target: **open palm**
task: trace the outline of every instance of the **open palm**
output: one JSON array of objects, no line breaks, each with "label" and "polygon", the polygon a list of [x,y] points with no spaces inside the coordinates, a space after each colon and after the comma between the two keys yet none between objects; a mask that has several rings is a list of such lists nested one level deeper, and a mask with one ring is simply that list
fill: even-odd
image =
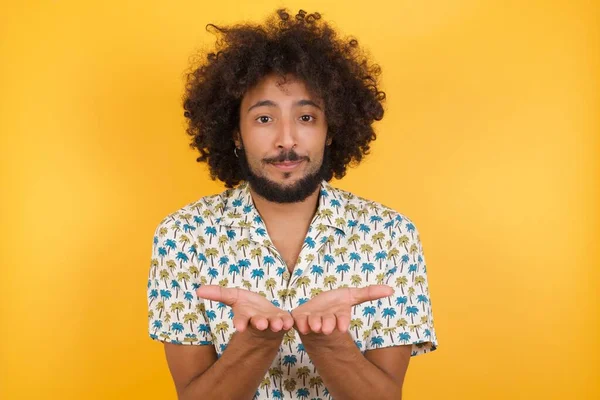
[{"label": "open palm", "polygon": [[348,330],[351,318],[351,308],[355,305],[368,301],[374,300],[392,295],[394,291],[390,286],[384,285],[372,285],[361,288],[341,288],[328,291],[322,292],[307,302],[296,308],[292,312],[296,329],[302,334],[317,333],[321,333],[327,335],[331,334],[336,328],[341,332],[345,332]]},{"label": "open palm", "polygon": [[262,332],[266,336],[273,336],[268,333],[267,329],[273,332],[286,331],[292,328],[293,324],[293,319],[289,313],[277,307],[260,295],[244,289],[234,288],[227,288],[216,285],[204,285],[196,290],[197,297],[220,302],[232,307],[234,315],[233,324],[237,331],[242,332],[246,330],[249,326],[254,329]]}]

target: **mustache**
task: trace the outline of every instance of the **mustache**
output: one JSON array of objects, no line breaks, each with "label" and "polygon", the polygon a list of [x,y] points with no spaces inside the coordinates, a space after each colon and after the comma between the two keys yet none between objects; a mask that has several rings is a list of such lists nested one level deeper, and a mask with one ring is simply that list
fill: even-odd
[{"label": "mustache", "polygon": [[306,156],[300,156],[293,150],[291,150],[287,152],[283,151],[276,157],[269,158],[265,158],[264,161],[268,163],[278,163],[287,161],[291,161],[291,162],[303,160],[309,161],[309,158]]}]

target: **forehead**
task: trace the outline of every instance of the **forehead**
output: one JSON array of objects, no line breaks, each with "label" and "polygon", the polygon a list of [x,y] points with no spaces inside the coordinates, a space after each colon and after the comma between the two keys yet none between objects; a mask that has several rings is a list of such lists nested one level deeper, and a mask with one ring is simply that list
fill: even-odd
[{"label": "forehead", "polygon": [[320,98],[312,93],[303,80],[299,79],[291,74],[286,75],[285,79],[281,76],[274,74],[269,74],[264,77],[254,86],[247,91],[243,96],[242,103],[247,103],[262,100],[273,100],[277,102],[282,102],[296,100],[301,98],[313,100],[318,104],[322,103]]}]

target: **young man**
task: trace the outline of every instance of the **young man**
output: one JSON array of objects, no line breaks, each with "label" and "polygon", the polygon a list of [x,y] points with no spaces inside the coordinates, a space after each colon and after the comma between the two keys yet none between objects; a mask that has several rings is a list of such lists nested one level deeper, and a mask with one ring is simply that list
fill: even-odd
[{"label": "young man", "polygon": [[190,74],[184,105],[193,144],[200,152],[199,161],[208,163],[212,177],[222,180],[228,189],[219,194],[204,197],[167,216],[156,228],[148,285],[149,329],[151,338],[164,342],[167,361],[180,399],[264,399],[271,398],[400,399],[409,357],[435,350],[437,345],[422,246],[417,229],[409,218],[383,205],[330,186],[331,177],[343,178],[349,162],[359,163],[375,136],[371,123],[382,118],[384,94],[376,89],[379,68],[362,56],[354,39],[343,42],[318,14],[299,13],[293,17],[281,10],[262,26],[238,25],[230,28],[214,27],[221,36],[220,48]]}]

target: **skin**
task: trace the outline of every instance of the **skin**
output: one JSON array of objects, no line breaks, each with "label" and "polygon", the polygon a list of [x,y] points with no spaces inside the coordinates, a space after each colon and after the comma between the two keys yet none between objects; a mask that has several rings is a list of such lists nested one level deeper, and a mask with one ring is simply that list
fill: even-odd
[{"label": "skin", "polygon": [[[306,175],[317,171],[322,164],[325,145],[331,144],[331,138],[327,138],[327,124],[322,100],[310,94],[304,84],[290,75],[285,76],[287,80],[284,84],[280,77],[270,74],[246,93],[242,100],[240,108],[240,129],[236,132],[234,141],[236,146],[245,150],[250,169],[257,175],[267,178],[275,185],[282,187],[290,186]],[[293,149],[304,161],[292,170],[281,170],[268,161],[276,158],[282,153]],[[281,204],[273,203],[267,205],[271,208],[276,205],[284,211],[299,211],[295,204]]]},{"label": "skin", "polygon": [[[167,361],[180,399],[212,398],[217,399],[251,399],[276,354],[286,331],[295,328],[299,333],[307,352],[335,400],[357,398],[400,399],[404,379],[410,359],[410,345],[389,347],[365,352],[364,356],[357,348],[348,332],[351,308],[356,304],[389,296],[394,290],[386,285],[374,285],[363,288],[342,288],[323,292],[289,313],[278,308],[261,296],[243,289],[206,285],[197,290],[198,297],[222,302],[233,308],[235,332],[221,358],[217,359],[214,346],[190,346],[165,343]],[[291,80],[282,86],[276,76],[269,75],[243,96],[240,109],[240,130],[233,136],[236,147],[244,149],[250,167],[254,173],[269,179],[275,185],[285,186],[292,185],[305,175],[318,170],[322,163],[325,146],[331,144],[331,138],[327,138],[327,125],[322,101],[312,95],[301,81]],[[288,265],[288,269],[292,270],[318,204],[319,187],[302,202],[290,203],[275,203],[261,197],[251,190],[255,206],[265,222],[270,237]],[[292,149],[304,160],[292,169],[283,170],[267,162]]]},{"label": "skin", "polygon": [[[306,175],[318,171],[322,163],[325,146],[331,144],[331,138],[327,138],[327,124],[322,100],[310,94],[302,81],[296,80],[288,74],[286,84],[281,85],[281,78],[274,75],[267,75],[260,83],[246,93],[242,100],[240,110],[240,129],[235,135],[234,141],[236,146],[244,149],[249,166],[254,174],[267,178],[275,185],[282,187],[290,186]],[[293,203],[275,203],[263,198],[250,188],[254,204],[265,223],[270,238],[285,260],[289,270],[293,270],[295,261],[298,257],[302,243],[318,204],[319,186],[304,201]],[[278,157],[281,153],[293,150],[305,161],[292,170],[283,171],[266,161]]]}]

